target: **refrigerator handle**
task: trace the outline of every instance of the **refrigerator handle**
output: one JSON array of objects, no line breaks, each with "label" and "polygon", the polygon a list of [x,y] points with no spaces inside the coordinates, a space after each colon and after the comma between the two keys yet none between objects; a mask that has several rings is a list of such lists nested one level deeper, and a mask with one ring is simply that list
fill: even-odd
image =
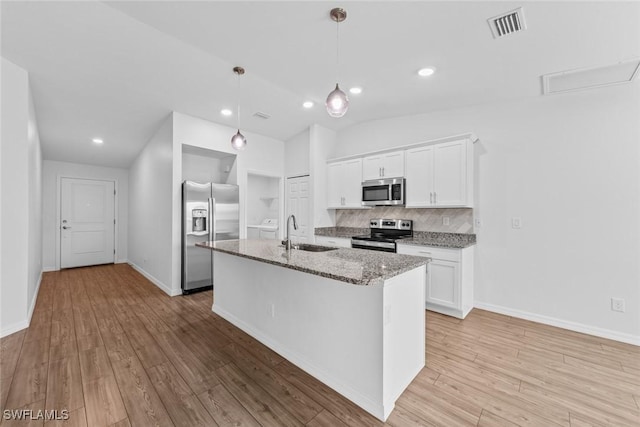
[{"label": "refrigerator handle", "polygon": [[211,198],[209,199],[210,207],[210,224],[211,224],[209,229],[210,231],[210,240],[215,242],[216,238],[216,219],[215,214],[216,204],[216,200],[215,198]]},{"label": "refrigerator handle", "polygon": [[214,199],[212,198],[208,198],[208,205],[209,213],[208,218],[209,224],[208,228],[209,232],[209,241],[213,241],[215,236],[215,228],[213,220],[214,218],[213,212],[214,206]]}]

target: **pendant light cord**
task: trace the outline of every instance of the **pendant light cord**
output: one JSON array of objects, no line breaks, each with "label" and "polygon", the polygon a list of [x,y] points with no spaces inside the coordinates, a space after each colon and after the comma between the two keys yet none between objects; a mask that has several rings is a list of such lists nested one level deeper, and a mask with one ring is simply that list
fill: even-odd
[{"label": "pendant light cord", "polygon": [[338,83],[339,79],[339,45],[339,28],[340,22],[336,20],[336,83]]},{"label": "pendant light cord", "polygon": [[237,93],[238,91],[237,98],[237,118],[238,132],[240,129],[240,75],[238,72],[237,77]]}]

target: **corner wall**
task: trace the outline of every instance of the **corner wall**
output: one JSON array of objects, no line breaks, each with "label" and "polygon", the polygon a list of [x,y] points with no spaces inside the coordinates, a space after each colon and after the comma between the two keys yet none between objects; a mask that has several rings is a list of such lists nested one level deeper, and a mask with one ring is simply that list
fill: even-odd
[{"label": "corner wall", "polygon": [[42,266],[42,212],[41,205],[42,183],[41,179],[42,157],[34,106],[27,72],[14,64],[2,58],[1,65],[1,112],[0,199],[0,337],[5,336],[29,326],[41,280]]},{"label": "corner wall", "polygon": [[[248,172],[257,172],[280,177],[284,174],[284,142],[246,131],[248,145],[244,152],[231,149],[230,140],[236,129],[179,113],[172,113],[148,142],[131,166],[129,172],[129,263],[169,295],[181,295],[181,224],[182,144],[237,155],[226,182],[240,186],[240,228],[241,238],[245,238],[246,214],[245,204]],[[222,159],[221,166],[227,166]]]},{"label": "corner wall", "polygon": [[[478,106],[369,122],[340,131],[332,157],[338,157],[368,152],[468,132],[474,132],[480,139],[475,145],[475,217],[481,220],[481,227],[476,229],[475,298],[476,307],[615,339],[640,344],[640,159],[640,81],[634,83],[560,95],[543,96],[497,105]],[[611,311],[611,297],[625,298],[626,313]],[[511,217],[522,218],[523,229],[511,229]]]},{"label": "corner wall", "polygon": [[172,116],[169,116],[144,147],[129,169],[129,197],[128,260],[130,264],[169,295],[177,295],[173,288],[172,249],[173,205],[173,124]]},{"label": "corner wall", "polygon": [[[229,175],[228,182],[239,185],[240,209],[240,238],[246,238],[246,227],[248,214],[246,210],[248,173],[256,173],[267,176],[284,177],[284,142],[259,134],[248,132],[243,132],[247,139],[247,147],[242,151],[236,151],[231,147],[230,140],[236,129],[180,113],[173,113],[174,171],[173,196],[173,209],[174,213],[173,228],[173,290],[180,293],[181,239],[181,179],[182,175],[181,166],[182,144],[238,155]],[[284,212],[284,192],[282,184],[279,193],[280,212]],[[234,175],[238,181],[233,180]]]}]

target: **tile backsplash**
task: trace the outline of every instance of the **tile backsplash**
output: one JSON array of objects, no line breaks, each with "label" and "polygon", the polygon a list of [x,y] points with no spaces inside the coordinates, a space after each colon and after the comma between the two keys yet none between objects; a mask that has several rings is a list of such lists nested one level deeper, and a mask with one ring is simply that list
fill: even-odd
[{"label": "tile backsplash", "polygon": [[[469,208],[433,209],[416,209],[397,207],[375,207],[371,209],[354,209],[336,210],[336,226],[343,227],[356,227],[369,228],[369,219],[378,218],[403,219],[408,219],[413,221],[413,226],[415,231],[429,231],[459,233],[473,233],[473,209]],[[449,225],[443,225],[443,218],[449,217]]]}]

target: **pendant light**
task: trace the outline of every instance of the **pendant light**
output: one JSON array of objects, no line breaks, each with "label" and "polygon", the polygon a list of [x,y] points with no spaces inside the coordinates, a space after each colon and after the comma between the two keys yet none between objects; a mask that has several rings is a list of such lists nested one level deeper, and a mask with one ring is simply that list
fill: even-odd
[{"label": "pendant light", "polygon": [[238,130],[236,134],[231,138],[231,144],[234,149],[239,150],[244,150],[246,146],[247,142],[245,137],[241,134],[240,129],[240,76],[244,74],[245,70],[241,66],[237,66],[233,68],[233,72],[237,75],[238,85],[238,91],[237,114],[237,118]]},{"label": "pendant light", "polygon": [[[346,94],[339,87],[337,82],[335,88],[328,96],[326,102],[327,113],[332,117],[339,118],[343,116],[347,112],[349,104],[349,100]],[[338,80],[339,64],[339,24],[345,20],[347,16],[347,14],[345,10],[341,8],[335,8],[330,11],[330,18],[337,23],[336,41],[336,81]]]}]

